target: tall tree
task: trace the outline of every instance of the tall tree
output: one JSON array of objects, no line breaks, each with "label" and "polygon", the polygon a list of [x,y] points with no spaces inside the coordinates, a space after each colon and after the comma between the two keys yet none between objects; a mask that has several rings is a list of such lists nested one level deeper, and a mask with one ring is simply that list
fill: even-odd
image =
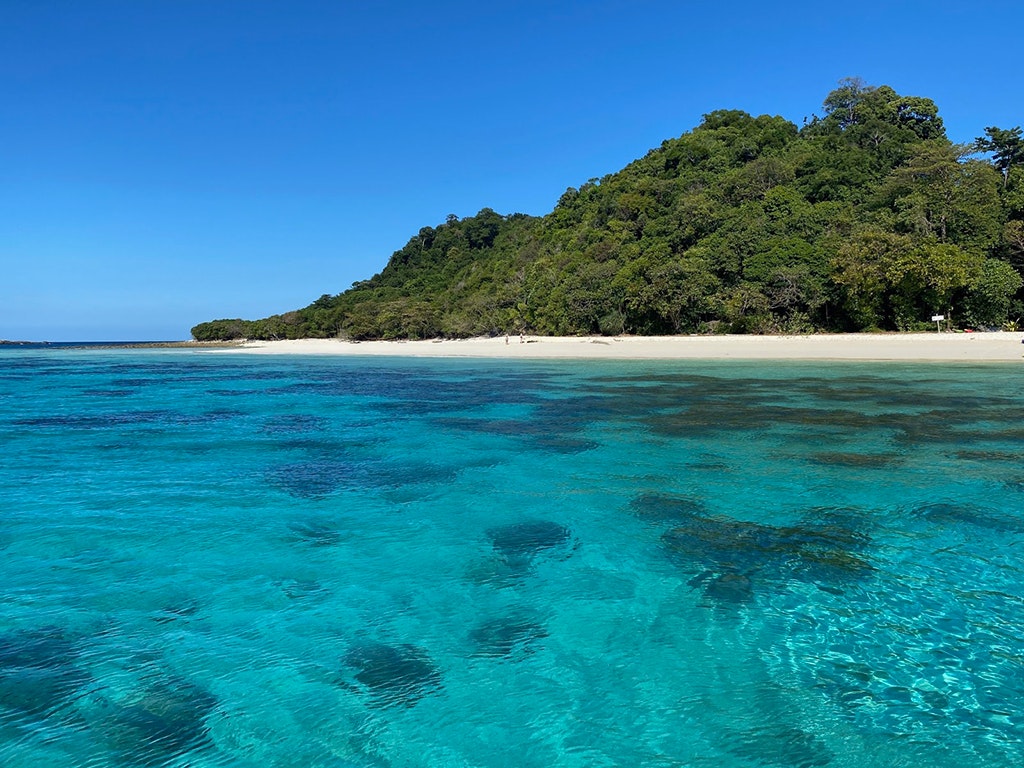
[{"label": "tall tree", "polygon": [[999,241],[1002,229],[1002,211],[998,197],[998,178],[989,165],[976,160],[963,160],[966,148],[940,141],[927,141],[914,146],[907,163],[893,171],[880,189],[880,196],[890,209],[896,229],[938,239],[942,243],[950,242],[978,252],[985,252]]},{"label": "tall tree", "polygon": [[977,138],[974,145],[977,150],[983,152],[991,152],[993,156],[993,163],[1003,176],[1003,187],[1007,187],[1011,168],[1018,165],[1024,165],[1024,140],[1021,127],[1017,126],[1011,129],[1002,129],[995,127],[989,127],[985,129],[986,136]]}]

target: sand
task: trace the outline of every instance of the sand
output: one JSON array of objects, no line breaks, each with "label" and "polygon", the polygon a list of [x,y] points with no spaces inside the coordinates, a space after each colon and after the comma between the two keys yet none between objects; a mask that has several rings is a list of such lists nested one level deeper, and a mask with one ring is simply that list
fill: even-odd
[{"label": "sand", "polygon": [[513,336],[506,341],[506,337],[454,340],[350,342],[333,339],[313,339],[278,341],[255,341],[211,351],[269,355],[324,355],[536,359],[718,359],[964,361],[1024,361],[1024,334],[1017,332],[977,332],[970,333],[860,334],[828,334],[801,336],[768,336],[574,337]]}]

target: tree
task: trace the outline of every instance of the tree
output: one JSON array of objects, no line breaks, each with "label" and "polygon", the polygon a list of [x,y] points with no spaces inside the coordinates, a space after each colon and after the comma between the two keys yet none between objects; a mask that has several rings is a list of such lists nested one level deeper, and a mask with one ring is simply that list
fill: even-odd
[{"label": "tree", "polygon": [[1024,222],[1017,220],[1006,222],[1004,230],[1004,242],[1009,250],[1011,263],[1018,268],[1024,268]]},{"label": "tree", "polygon": [[831,269],[831,280],[838,290],[840,307],[854,330],[881,327],[886,324],[886,291],[888,287],[887,267],[890,262],[913,246],[909,237],[873,227],[863,229],[851,237],[843,240],[832,260]]},{"label": "tree", "polygon": [[937,310],[952,313],[954,296],[974,283],[980,275],[982,259],[967,253],[954,245],[932,241],[895,253],[886,265],[885,274],[895,325],[899,330],[910,330]]},{"label": "tree", "polygon": [[852,77],[839,80],[839,87],[828,94],[823,103],[823,107],[827,116],[833,118],[842,130],[858,123],[858,107],[862,101],[865,93],[871,90],[864,80],[858,77]]},{"label": "tree", "polygon": [[643,257],[619,272],[615,279],[615,285],[621,292],[625,328],[630,331],[644,333],[679,333],[697,330],[701,322],[712,317],[715,311],[714,297],[720,283],[702,260],[694,258],[672,259],[662,263],[652,263],[651,259]]},{"label": "tree", "polygon": [[484,208],[474,217],[463,221],[463,232],[470,246],[474,248],[486,248],[492,246],[504,222],[504,218],[489,208]]},{"label": "tree", "polygon": [[196,341],[216,341],[231,340],[247,338],[251,336],[252,321],[237,319],[223,319],[200,323],[191,329],[191,334]]},{"label": "tree", "polygon": [[986,136],[977,138],[974,144],[974,148],[981,152],[991,152],[993,156],[993,164],[1003,176],[1003,188],[1008,185],[1011,167],[1024,164],[1024,138],[1022,138],[1022,130],[1019,126],[1011,129],[1002,129],[995,127],[989,127],[985,129]]},{"label": "tree", "polygon": [[987,259],[970,285],[966,294],[964,304],[964,318],[968,324],[979,327],[998,326],[1005,322],[1015,294],[1024,284],[1022,277],[1010,264],[997,259]]},{"label": "tree", "polygon": [[902,231],[935,238],[941,243],[950,242],[981,253],[992,247],[1000,238],[1002,212],[998,197],[998,178],[987,164],[972,160],[963,160],[967,149],[944,141],[928,141],[914,147],[906,164],[894,170],[881,188],[880,199],[886,203],[893,214],[895,227]]},{"label": "tree", "polygon": [[868,228],[860,231],[843,243],[833,260],[831,279],[839,290],[841,308],[855,328],[892,327],[901,330],[909,330],[935,312],[950,310],[956,298],[978,279],[983,259],[952,244],[938,242],[934,239],[918,240],[908,235],[895,234],[876,228]]}]

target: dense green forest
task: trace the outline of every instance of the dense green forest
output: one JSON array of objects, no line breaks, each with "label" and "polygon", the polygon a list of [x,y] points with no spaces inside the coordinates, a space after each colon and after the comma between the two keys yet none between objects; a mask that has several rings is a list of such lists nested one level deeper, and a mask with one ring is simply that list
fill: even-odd
[{"label": "dense green forest", "polygon": [[851,78],[827,95],[822,112],[800,127],[781,117],[722,110],[708,113],[696,129],[663,143],[620,171],[567,190],[547,216],[501,215],[486,207],[475,216],[421,229],[376,275],[337,295],[325,294],[305,308],[259,320],[214,320],[192,328],[195,339],[342,337],[350,339],[460,337],[522,331],[539,334],[789,333],[823,331],[910,330],[928,327],[932,314],[945,313],[957,327],[992,327],[1016,322],[1024,312],[1024,142],[1020,128],[989,128],[970,146],[950,142],[935,104],[928,98],[901,96],[888,86],[872,87]]}]

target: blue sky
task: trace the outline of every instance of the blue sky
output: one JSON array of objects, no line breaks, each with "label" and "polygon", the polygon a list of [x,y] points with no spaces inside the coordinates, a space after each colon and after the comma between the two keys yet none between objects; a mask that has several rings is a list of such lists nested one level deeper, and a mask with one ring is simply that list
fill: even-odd
[{"label": "blue sky", "polygon": [[799,124],[816,111],[840,78],[850,76],[936,101],[951,139],[968,143],[989,125],[1011,127],[1024,123],[1024,81],[1014,36],[1024,21],[1020,2],[762,3],[608,2],[334,2],[239,0],[0,0],[0,338],[42,340],[183,339],[199,321],[224,317],[260,317],[293,309],[371,276],[421,227],[490,207],[502,213],[546,214],[566,187],[615,171],[662,141],[692,129],[705,113],[721,107],[781,115]]}]

